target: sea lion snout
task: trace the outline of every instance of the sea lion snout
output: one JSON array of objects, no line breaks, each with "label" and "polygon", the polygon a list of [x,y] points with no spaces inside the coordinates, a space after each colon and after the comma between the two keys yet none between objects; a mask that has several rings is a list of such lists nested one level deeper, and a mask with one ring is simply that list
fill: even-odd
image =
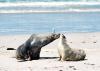
[{"label": "sea lion snout", "polygon": [[58,39],[60,37],[60,33],[57,34],[53,33],[52,36],[54,39]]}]

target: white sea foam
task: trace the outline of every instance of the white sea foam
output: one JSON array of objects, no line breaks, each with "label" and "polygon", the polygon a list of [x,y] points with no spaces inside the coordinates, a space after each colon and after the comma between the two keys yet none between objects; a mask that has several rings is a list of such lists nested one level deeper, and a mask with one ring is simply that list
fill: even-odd
[{"label": "white sea foam", "polygon": [[[62,13],[65,12],[63,13],[68,12],[100,12],[100,8],[80,8],[78,9],[70,8],[66,9],[68,8],[62,10],[58,9],[52,9],[54,10],[50,9],[47,9],[51,7],[51,8],[54,7],[58,7],[56,8],[63,7],[61,8],[65,7],[70,6],[68,7],[72,6],[76,6],[81,7],[79,6],[84,5],[88,7],[89,6],[93,6],[97,5],[100,6],[100,2],[30,2],[24,3],[26,2],[22,2],[18,3],[20,2],[15,3],[11,3],[7,2],[9,3],[0,3],[0,8],[5,7],[5,8],[8,7],[6,8],[13,7],[35,7],[33,8],[37,7],[41,8],[37,10],[35,9],[30,10],[24,9],[19,9],[21,10],[17,9],[19,10],[13,9],[8,9],[6,10],[0,9],[0,13],[54,13],[58,12]],[[45,7],[46,7],[46,9],[41,9]]]},{"label": "white sea foam", "polygon": [[87,10],[75,9],[70,9],[68,10],[39,10],[41,11],[37,10],[0,10],[0,13],[61,13],[74,12],[100,12],[100,9],[94,9],[96,10],[92,9]]},{"label": "white sea foam", "polygon": [[100,2],[19,2],[13,3],[8,2],[4,3],[0,3],[0,7],[4,7],[13,6],[48,6],[46,7],[53,6],[59,6],[72,5],[100,5]]}]

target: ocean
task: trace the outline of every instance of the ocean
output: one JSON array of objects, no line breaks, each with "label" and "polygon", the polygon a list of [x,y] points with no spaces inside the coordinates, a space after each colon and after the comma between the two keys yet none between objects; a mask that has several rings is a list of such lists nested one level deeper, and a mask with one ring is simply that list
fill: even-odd
[{"label": "ocean", "polygon": [[62,1],[67,2],[71,1],[76,2],[80,2],[78,1],[83,2],[85,2],[83,1],[88,2],[92,1],[95,2],[99,2],[100,0],[0,0],[0,2],[53,2],[51,1],[57,2],[61,2]]},{"label": "ocean", "polygon": [[17,13],[11,14],[0,14],[0,35],[5,34],[5,35],[8,34],[25,34],[40,33],[52,33],[53,29],[55,29],[55,32],[59,32],[57,33],[62,32],[100,32],[100,13],[98,12],[84,12],[86,13],[82,12],[79,13],[75,12],[71,12],[67,13],[34,13],[36,14],[32,13],[22,13],[24,14],[20,13],[16,14]]},{"label": "ocean", "polygon": [[[43,0],[42,2],[39,0],[38,1],[40,2],[33,2],[38,0],[0,0],[0,35],[8,35],[25,34],[42,33],[52,33],[54,29],[56,33],[69,32],[100,32],[100,0],[95,0],[95,2],[92,1],[94,0],[84,0],[85,1],[84,3],[83,0],[75,0],[74,1],[82,1],[82,2],[72,2],[73,1],[73,0],[71,0],[71,1],[70,3],[69,0]],[[68,1],[68,2],[49,2],[50,1]],[[46,2],[44,1],[48,1]],[[89,1],[91,2],[88,2]]]}]

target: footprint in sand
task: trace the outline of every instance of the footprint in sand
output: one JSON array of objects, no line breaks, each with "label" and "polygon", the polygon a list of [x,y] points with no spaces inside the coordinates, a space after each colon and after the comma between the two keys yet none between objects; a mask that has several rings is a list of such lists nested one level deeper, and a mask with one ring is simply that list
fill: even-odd
[{"label": "footprint in sand", "polygon": [[82,41],[82,43],[87,43],[84,41]]},{"label": "footprint in sand", "polygon": [[93,43],[97,43],[97,41],[93,41]]},{"label": "footprint in sand", "polygon": [[83,64],[90,65],[94,66],[96,64],[87,63],[85,63]]},{"label": "footprint in sand", "polygon": [[74,70],[78,70],[74,67],[76,66],[70,66],[68,67],[73,69]]}]

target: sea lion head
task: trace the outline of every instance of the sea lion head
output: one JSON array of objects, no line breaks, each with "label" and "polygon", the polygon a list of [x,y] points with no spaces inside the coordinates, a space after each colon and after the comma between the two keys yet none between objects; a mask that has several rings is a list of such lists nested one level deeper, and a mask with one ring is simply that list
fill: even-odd
[{"label": "sea lion head", "polygon": [[54,39],[58,39],[60,36],[59,32],[58,34],[54,33],[52,33],[51,38]]},{"label": "sea lion head", "polygon": [[67,42],[66,37],[65,35],[61,34],[60,35],[60,40],[65,43]]},{"label": "sea lion head", "polygon": [[62,39],[66,39],[65,35],[61,34],[60,35],[61,40]]}]

